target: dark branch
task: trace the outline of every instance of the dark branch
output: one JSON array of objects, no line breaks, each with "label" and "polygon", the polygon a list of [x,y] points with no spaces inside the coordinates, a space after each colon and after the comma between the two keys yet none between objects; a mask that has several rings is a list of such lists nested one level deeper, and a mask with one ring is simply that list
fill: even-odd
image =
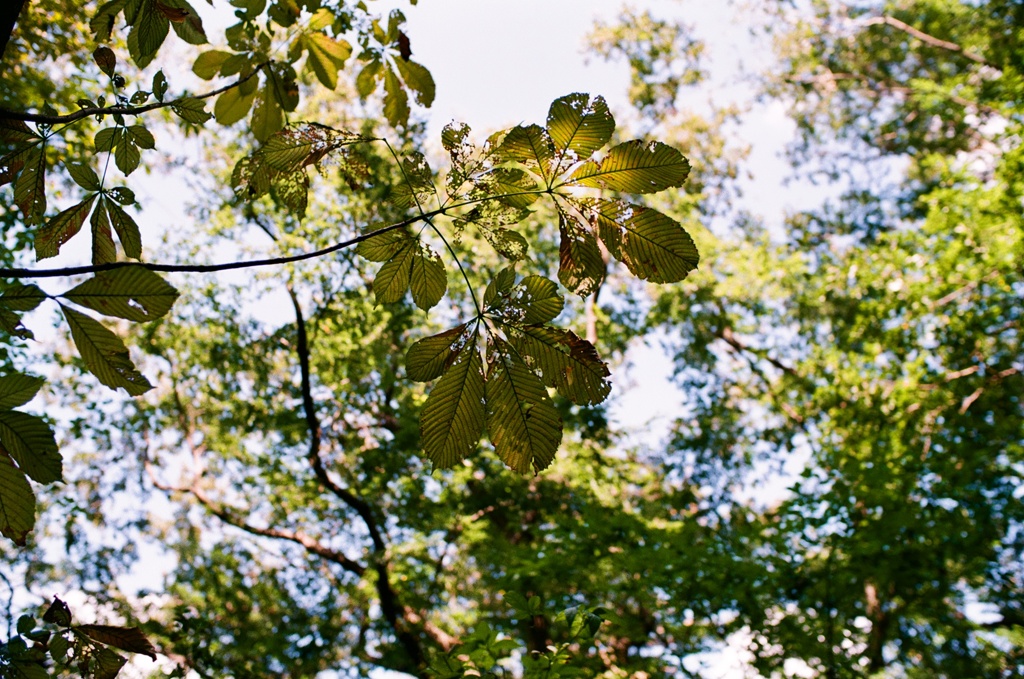
[{"label": "dark branch", "polygon": [[178,265],[125,261],[94,265],[48,269],[4,268],[0,270],[0,278],[50,278],[97,273],[127,267],[142,267],[155,272],[180,273],[210,273],[229,270],[274,266],[321,257],[357,244],[375,236],[410,225],[424,219],[443,213],[447,209],[439,209],[423,215],[419,215],[330,246],[316,251],[296,255],[244,261],[229,262],[205,265]]},{"label": "dark branch", "polygon": [[23,8],[28,5],[28,0],[8,0],[4,3],[0,3],[0,75],[3,75],[3,59],[5,55],[5,51]]},{"label": "dark branch", "polygon": [[232,83],[206,93],[197,95],[184,97],[166,102],[157,102],[140,106],[124,106],[94,107],[84,108],[69,114],[61,115],[48,115],[0,108],[0,119],[13,120],[49,125],[68,124],[95,115],[138,115],[154,110],[171,106],[192,99],[204,100],[218,95],[239,86],[257,75],[270,62],[265,62],[260,64],[249,74]]}]

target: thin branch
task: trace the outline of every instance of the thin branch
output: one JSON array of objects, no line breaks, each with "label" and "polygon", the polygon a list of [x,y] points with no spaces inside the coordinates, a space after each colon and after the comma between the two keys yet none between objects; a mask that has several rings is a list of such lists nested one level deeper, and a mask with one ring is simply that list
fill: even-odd
[{"label": "thin branch", "polygon": [[[0,269],[0,278],[52,278],[96,273],[128,267],[140,267],[157,272],[180,273],[207,273],[259,267],[274,266],[321,257],[352,246],[378,235],[410,225],[425,217],[416,216],[355,237],[315,251],[294,255],[244,261],[227,262],[205,265],[183,265],[122,261],[103,264],[49,269],[5,268]],[[425,216],[430,217],[443,212],[439,209]]]},{"label": "thin branch", "polygon": [[188,96],[165,102],[155,102],[150,104],[138,106],[126,106],[120,105],[105,107],[92,107],[84,108],[69,114],[61,115],[48,115],[0,108],[0,119],[13,120],[49,125],[68,124],[95,115],[138,115],[154,110],[171,106],[192,99],[203,100],[213,97],[239,86],[254,77],[270,63],[264,62],[255,67],[251,73],[232,83],[203,94]]},{"label": "thin branch", "polygon": [[921,41],[930,46],[960,54],[966,58],[982,65],[998,68],[982,56],[969,52],[957,43],[940,39],[924,32],[902,21],[891,16],[886,15],[867,19],[864,23],[868,26],[883,24],[893,27]]}]

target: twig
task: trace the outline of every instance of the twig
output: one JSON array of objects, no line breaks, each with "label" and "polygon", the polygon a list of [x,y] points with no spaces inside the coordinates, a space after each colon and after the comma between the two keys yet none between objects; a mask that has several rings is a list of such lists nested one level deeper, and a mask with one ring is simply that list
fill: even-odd
[{"label": "twig", "polygon": [[891,16],[886,15],[867,19],[864,23],[869,26],[883,24],[888,25],[912,36],[930,46],[960,54],[966,58],[978,63],[995,68],[998,68],[982,56],[967,51],[959,44],[941,39],[926,33],[902,21]]}]

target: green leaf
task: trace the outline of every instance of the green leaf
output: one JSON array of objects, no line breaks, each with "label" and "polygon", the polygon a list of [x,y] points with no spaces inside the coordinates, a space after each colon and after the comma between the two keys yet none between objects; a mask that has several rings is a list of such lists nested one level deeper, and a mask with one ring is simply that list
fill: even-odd
[{"label": "green leaf", "polygon": [[656,283],[673,283],[683,279],[699,264],[699,254],[692,239],[679,223],[656,210],[619,201],[598,200],[590,202],[598,227],[598,233],[610,252],[618,257],[636,277]]},{"label": "green leaf", "polygon": [[146,322],[165,316],[178,296],[178,291],[157,274],[141,266],[128,266],[99,273],[68,291],[61,296],[75,303],[106,315],[119,317],[138,322]]},{"label": "green leaf", "polygon": [[87,191],[99,191],[102,187],[99,177],[92,168],[84,164],[69,162],[64,163],[66,169],[74,182]]},{"label": "green leaf", "polygon": [[29,311],[34,309],[46,298],[46,294],[37,286],[33,284],[21,284],[15,283],[4,289],[0,297],[0,306],[9,309],[17,311]]},{"label": "green leaf", "polygon": [[431,390],[421,414],[421,439],[424,451],[436,467],[447,468],[452,467],[475,450],[483,432],[485,421],[484,397],[485,393],[483,369],[479,352],[476,347],[476,337],[474,332],[465,350],[461,351],[455,361]]},{"label": "green leaf", "polygon": [[475,334],[465,333],[469,324],[463,324],[438,334],[421,339],[414,343],[407,352],[405,361],[407,376],[412,380],[424,382],[436,379],[452,364],[459,355],[475,338]]},{"label": "green leaf", "polygon": [[309,185],[309,179],[307,174],[303,169],[280,177],[272,185],[272,195],[289,210],[300,217],[304,216],[307,205]]},{"label": "green leaf", "polygon": [[271,91],[272,85],[267,81],[256,100],[251,121],[251,129],[254,136],[259,142],[266,142],[275,133],[282,129],[284,125],[284,112]]},{"label": "green leaf", "polygon": [[130,205],[135,204],[136,200],[134,192],[129,188],[122,186],[112,188],[107,191],[107,195],[122,205]]},{"label": "green leaf", "polygon": [[382,62],[378,59],[374,59],[365,65],[360,71],[356,80],[356,88],[361,100],[366,100],[375,90],[383,68]]},{"label": "green leaf", "polygon": [[112,150],[118,142],[120,134],[120,128],[116,127],[110,127],[99,130],[94,137],[94,144],[96,152],[108,152]]},{"label": "green leaf", "polygon": [[55,256],[59,253],[60,247],[80,230],[94,203],[97,194],[93,194],[81,202],[65,210],[54,217],[44,226],[37,230],[35,236],[35,247],[37,259],[42,259]]},{"label": "green leaf", "polygon": [[102,207],[106,210],[107,214],[127,257],[134,259],[140,259],[142,252],[141,237],[138,225],[130,215],[120,206],[109,200],[102,200]]},{"label": "green leaf", "polygon": [[115,679],[127,661],[125,657],[120,655],[109,648],[103,647],[94,656],[93,674],[92,679]]},{"label": "green leaf", "polygon": [[245,94],[240,87],[234,87],[219,95],[214,106],[214,115],[218,123],[225,125],[231,125],[243,119],[248,113],[256,97],[256,90]]},{"label": "green leaf", "polygon": [[90,219],[92,239],[92,264],[99,265],[117,261],[117,254],[108,214],[105,208],[106,201],[102,200],[92,214]]},{"label": "green leaf", "polygon": [[482,230],[484,237],[499,254],[513,261],[517,261],[526,257],[529,246],[528,241],[520,234],[511,230],[498,227],[496,228]]},{"label": "green leaf", "polygon": [[160,7],[161,11],[168,19],[177,36],[188,44],[195,45],[202,45],[208,42],[201,18],[186,0],[162,0]]},{"label": "green leaf", "polygon": [[0,409],[11,409],[23,405],[32,399],[46,381],[41,378],[19,373],[14,373],[0,377]]},{"label": "green leaf", "polygon": [[427,311],[438,303],[444,295],[447,289],[447,277],[443,263],[439,255],[422,244],[412,261],[410,275],[410,287],[414,302],[420,309]]},{"label": "green leaf", "polygon": [[35,521],[35,496],[25,475],[14,463],[5,451],[0,446],[0,533],[19,546],[25,546],[28,533],[32,531]]},{"label": "green leaf", "polygon": [[524,359],[528,366],[539,372],[545,384],[556,389],[562,396],[580,405],[593,405],[604,401],[610,393],[611,384],[607,379],[610,375],[607,365],[601,360],[592,344],[569,331],[546,326],[530,325],[509,330],[507,334],[510,342]]},{"label": "green leaf", "polygon": [[416,93],[416,100],[419,105],[430,108],[435,97],[435,84],[430,71],[419,63],[398,58],[394,63],[407,87]]},{"label": "green leaf", "polygon": [[395,303],[401,300],[409,287],[412,264],[417,255],[418,244],[410,238],[403,245],[399,251],[381,267],[374,280],[373,287],[376,303]]},{"label": "green leaf", "polygon": [[151,149],[155,148],[155,139],[150,131],[143,126],[138,124],[129,126],[124,129],[124,134],[126,138],[139,147],[145,149]]},{"label": "green leaf", "polygon": [[[550,107],[547,120],[547,130],[554,144],[557,156],[571,162],[588,157],[601,148],[610,140],[615,128],[615,123],[604,99],[599,96],[592,99],[587,94],[575,93],[555,100]],[[560,167],[567,167],[567,163],[561,160]]]},{"label": "green leaf", "polygon": [[40,483],[53,483],[62,479],[62,462],[52,429],[41,418],[17,411],[0,411],[0,443],[27,476]]},{"label": "green leaf", "polygon": [[43,621],[49,623],[56,625],[65,629],[71,625],[72,617],[70,610],[67,604],[55,595],[54,599],[43,615]]},{"label": "green leaf", "polygon": [[140,374],[131,361],[127,349],[117,336],[94,319],[82,313],[61,305],[61,309],[70,326],[72,338],[82,357],[87,369],[98,378],[101,383],[113,389],[122,388],[130,395],[137,396],[151,389],[152,385]]},{"label": "green leaf", "polygon": [[213,116],[205,110],[205,102],[201,100],[193,98],[187,98],[178,101],[171,105],[172,110],[180,117],[187,122],[197,125],[201,125]]},{"label": "green leaf", "polygon": [[221,68],[226,60],[234,54],[230,52],[219,50],[210,50],[199,55],[193,64],[192,69],[193,73],[204,80],[210,80],[217,76],[220,72]]},{"label": "green leaf", "polygon": [[32,631],[35,627],[35,621],[30,615],[21,615],[18,619],[16,627],[17,633],[21,635],[25,635]]},{"label": "green leaf", "polygon": [[62,634],[58,634],[51,639],[49,646],[49,654],[55,663],[62,664],[66,664],[68,652],[70,648],[70,643]]},{"label": "green leaf", "polygon": [[116,68],[116,57],[113,51],[106,46],[100,45],[93,51],[93,57],[95,62],[103,73],[110,77],[112,77]]},{"label": "green leaf", "polygon": [[90,28],[93,32],[94,40],[98,43],[106,42],[110,39],[117,15],[122,9],[126,3],[126,0],[113,0],[103,4],[98,8],[90,21]]},{"label": "green leaf", "polygon": [[500,300],[501,305],[507,305],[508,301],[507,297],[512,290],[515,283],[516,275],[514,265],[506,267],[499,271],[486,287],[483,299],[484,306],[488,308],[496,306]]},{"label": "green leaf", "polygon": [[384,77],[385,92],[384,105],[384,111],[385,117],[391,126],[396,128],[407,124],[410,113],[407,94],[394,70],[388,65],[385,70]]},{"label": "green leaf", "polygon": [[675,148],[659,142],[646,143],[639,140],[633,140],[613,147],[601,162],[589,161],[580,167],[572,174],[570,182],[583,186],[638,194],[653,193],[669,188],[681,186],[688,175],[690,166],[686,158]]},{"label": "green leaf", "polygon": [[489,342],[485,395],[487,406],[487,428],[496,453],[501,460],[512,469],[520,473],[539,472],[551,464],[561,442],[562,421],[543,384],[504,341],[492,337]]},{"label": "green leaf", "polygon": [[505,161],[519,162],[538,172],[546,183],[551,179],[551,168],[555,155],[554,143],[545,129],[537,125],[517,126],[509,131],[496,151],[497,156]]},{"label": "green leaf", "polygon": [[21,318],[16,314],[4,308],[0,308],[0,329],[9,334],[24,339],[34,339],[33,333],[22,325]]},{"label": "green leaf", "polygon": [[295,71],[289,64],[281,62],[271,62],[266,70],[267,82],[270,87],[270,94],[284,111],[292,112],[297,108],[299,101],[299,90]]},{"label": "green leaf", "polygon": [[[357,244],[356,249],[357,254],[371,261],[380,262],[386,262],[409,243],[412,239],[407,230],[403,229],[394,229],[375,235]],[[371,227],[371,231],[380,227]]]},{"label": "green leaf", "polygon": [[163,102],[168,88],[168,83],[162,70],[158,70],[154,75],[151,82],[151,90],[158,101]]},{"label": "green leaf", "polygon": [[134,170],[138,168],[141,158],[141,154],[137,146],[130,141],[126,133],[122,131],[119,136],[119,140],[114,148],[115,165],[127,176],[131,174]]},{"label": "green leaf", "polygon": [[330,90],[335,90],[337,86],[337,77],[338,71],[351,54],[352,50],[351,46],[346,40],[334,39],[323,33],[319,32],[302,36],[308,54],[307,67],[312,70],[320,82]]},{"label": "green leaf", "polygon": [[606,264],[594,235],[588,227],[581,224],[563,211],[559,205],[559,229],[560,237],[558,278],[566,288],[582,297],[586,297],[592,294],[600,287],[606,275]]},{"label": "green leaf", "polygon": [[523,278],[517,287],[521,292],[511,301],[512,305],[523,310],[522,324],[539,324],[548,322],[560,314],[564,305],[564,299],[558,292],[557,285],[552,281],[541,276],[534,275]]},{"label": "green leaf", "polygon": [[156,660],[156,650],[146,636],[138,628],[88,624],[90,625],[76,625],[73,629],[100,643],[125,651],[148,656],[152,659]]},{"label": "green leaf", "polygon": [[143,0],[136,16],[129,33],[127,43],[130,55],[139,68],[145,68],[154,58],[169,32],[169,21],[157,8],[158,4],[157,0]]},{"label": "green leaf", "polygon": [[25,155],[23,159],[23,168],[14,183],[14,200],[24,214],[26,222],[34,224],[40,222],[46,210],[45,175],[46,168],[45,157],[45,143],[33,146]]}]

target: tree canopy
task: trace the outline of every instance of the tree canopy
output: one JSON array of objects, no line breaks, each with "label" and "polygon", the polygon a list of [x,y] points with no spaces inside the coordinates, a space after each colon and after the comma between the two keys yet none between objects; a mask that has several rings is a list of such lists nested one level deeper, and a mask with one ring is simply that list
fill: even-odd
[{"label": "tree canopy", "polygon": [[[734,9],[766,54],[746,76],[752,102],[694,103],[718,81],[699,12],[626,10],[587,39],[592,56],[629,64],[628,108],[613,110],[601,93],[569,93],[552,101],[546,119],[481,133],[456,120],[431,140],[424,122],[437,92],[430,65],[417,62],[403,12],[345,0],[227,0],[200,9],[184,0],[26,0],[0,9],[0,224],[0,526],[7,623],[0,676],[372,676],[384,670],[420,677],[1020,676],[1024,662],[1024,388],[1021,319],[1024,312],[1024,5],[1016,1],[763,2]],[[766,105],[784,107],[796,131],[786,154],[792,179],[823,198],[776,221],[742,198],[748,159],[735,131]],[[617,384],[645,340],[672,358],[678,397],[667,438],[657,441],[612,417]],[[157,177],[186,209],[184,224],[160,233],[147,185]]]}]

